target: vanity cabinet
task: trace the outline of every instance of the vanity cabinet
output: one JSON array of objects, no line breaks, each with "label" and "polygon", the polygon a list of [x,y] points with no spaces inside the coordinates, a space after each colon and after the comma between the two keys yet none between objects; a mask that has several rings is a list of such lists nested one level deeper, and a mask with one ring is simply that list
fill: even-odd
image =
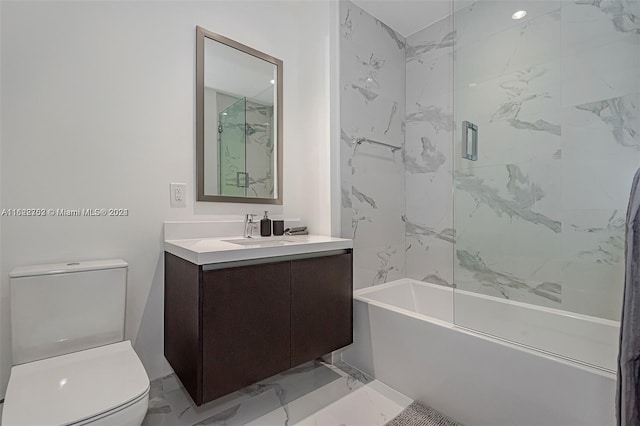
[{"label": "vanity cabinet", "polygon": [[164,353],[167,359],[196,404],[200,405],[352,343],[352,252],[348,249],[207,265],[197,265],[165,251]]}]

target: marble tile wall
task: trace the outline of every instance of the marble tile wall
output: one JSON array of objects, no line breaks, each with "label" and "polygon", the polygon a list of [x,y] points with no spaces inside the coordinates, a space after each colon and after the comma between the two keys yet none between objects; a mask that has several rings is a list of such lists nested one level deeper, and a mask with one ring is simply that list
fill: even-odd
[{"label": "marble tile wall", "polygon": [[404,158],[406,189],[406,209],[403,217],[406,241],[406,275],[410,278],[449,286],[453,285],[453,246],[455,235],[453,223],[452,161],[453,115],[453,53],[455,38],[453,19],[449,16],[407,38],[406,61],[406,132]]},{"label": "marble tile wall", "polygon": [[342,236],[354,239],[354,285],[356,289],[398,279],[405,276],[404,197],[404,169],[402,153],[375,144],[363,143],[359,145],[353,141],[357,138],[366,138],[397,146],[404,145],[405,91],[405,39],[389,27],[350,2],[346,1],[340,4],[340,46],[341,160],[341,185],[342,197],[341,210]]}]

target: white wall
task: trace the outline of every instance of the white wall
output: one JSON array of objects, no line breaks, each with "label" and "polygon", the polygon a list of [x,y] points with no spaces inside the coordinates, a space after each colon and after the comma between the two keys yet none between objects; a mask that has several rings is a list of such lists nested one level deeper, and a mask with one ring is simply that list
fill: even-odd
[{"label": "white wall", "polygon": [[[6,292],[1,291],[1,278],[0,280],[0,384],[4,383],[5,377],[4,366],[7,362],[5,354],[7,340],[1,336],[8,335],[9,325],[8,321],[3,320],[6,311],[3,307],[5,306],[7,297]],[[2,151],[1,146],[2,124],[1,113],[0,116],[0,206],[1,208],[2,192],[2,176],[1,172],[2,168]],[[0,219],[0,277],[4,276],[2,271],[6,270],[2,265],[1,261],[3,252],[1,243],[2,237],[3,222]],[[3,81],[2,77],[3,73],[2,68],[2,57],[0,54],[0,98],[2,98],[3,90]],[[1,34],[3,18],[3,9],[0,5],[0,34]],[[4,388],[0,385],[1,395],[4,395]]]},{"label": "white wall", "polygon": [[[336,15],[334,4],[320,1],[288,2],[5,2],[1,3],[1,208],[128,208],[129,217],[2,217],[1,284],[0,387],[3,395],[10,369],[10,349],[7,272],[19,265],[73,260],[119,257],[129,261],[126,337],[132,340],[152,379],[169,371],[162,353],[163,290],[162,223],[166,220],[199,220],[262,211],[262,206],[194,202],[195,170],[195,25],[199,25],[284,60],[284,206],[268,206],[273,216],[300,217],[314,233],[331,233],[329,113],[330,59],[330,20]],[[169,208],[169,182],[187,183],[187,209]]]}]

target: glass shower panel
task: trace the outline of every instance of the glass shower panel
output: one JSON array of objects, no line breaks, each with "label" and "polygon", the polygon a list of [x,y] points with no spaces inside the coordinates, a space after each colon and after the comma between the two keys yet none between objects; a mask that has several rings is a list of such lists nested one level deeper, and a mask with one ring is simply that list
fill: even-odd
[{"label": "glass shower panel", "polygon": [[218,141],[220,166],[219,169],[220,195],[229,196],[238,196],[242,197],[246,196],[248,184],[248,179],[246,171],[246,111],[246,101],[244,98],[238,100],[219,113]]},{"label": "glass shower panel", "polygon": [[[631,18],[638,15],[640,2],[613,1],[615,8],[600,2],[566,1],[502,1],[482,0],[471,3],[454,0],[456,41],[454,59],[454,220],[456,232],[454,250],[455,316],[456,324],[609,369],[615,356],[608,352],[620,313],[624,268],[624,221],[631,180],[640,162],[640,25]],[[557,340],[572,341],[580,333],[589,341],[591,332],[602,336],[600,358],[575,342],[565,349]],[[472,154],[472,138],[477,135],[477,160]],[[467,150],[463,152],[463,135],[468,134]],[[527,11],[524,17],[515,20],[517,11]],[[573,325],[575,318],[586,322]]]}]

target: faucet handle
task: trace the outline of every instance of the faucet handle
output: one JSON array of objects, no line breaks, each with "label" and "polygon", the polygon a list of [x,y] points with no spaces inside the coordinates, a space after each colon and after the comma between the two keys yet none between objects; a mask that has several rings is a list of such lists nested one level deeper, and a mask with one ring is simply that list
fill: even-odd
[{"label": "faucet handle", "polygon": [[254,221],[254,214],[245,214],[244,229],[245,227],[244,237],[247,238],[252,238],[254,224],[258,223]]}]

